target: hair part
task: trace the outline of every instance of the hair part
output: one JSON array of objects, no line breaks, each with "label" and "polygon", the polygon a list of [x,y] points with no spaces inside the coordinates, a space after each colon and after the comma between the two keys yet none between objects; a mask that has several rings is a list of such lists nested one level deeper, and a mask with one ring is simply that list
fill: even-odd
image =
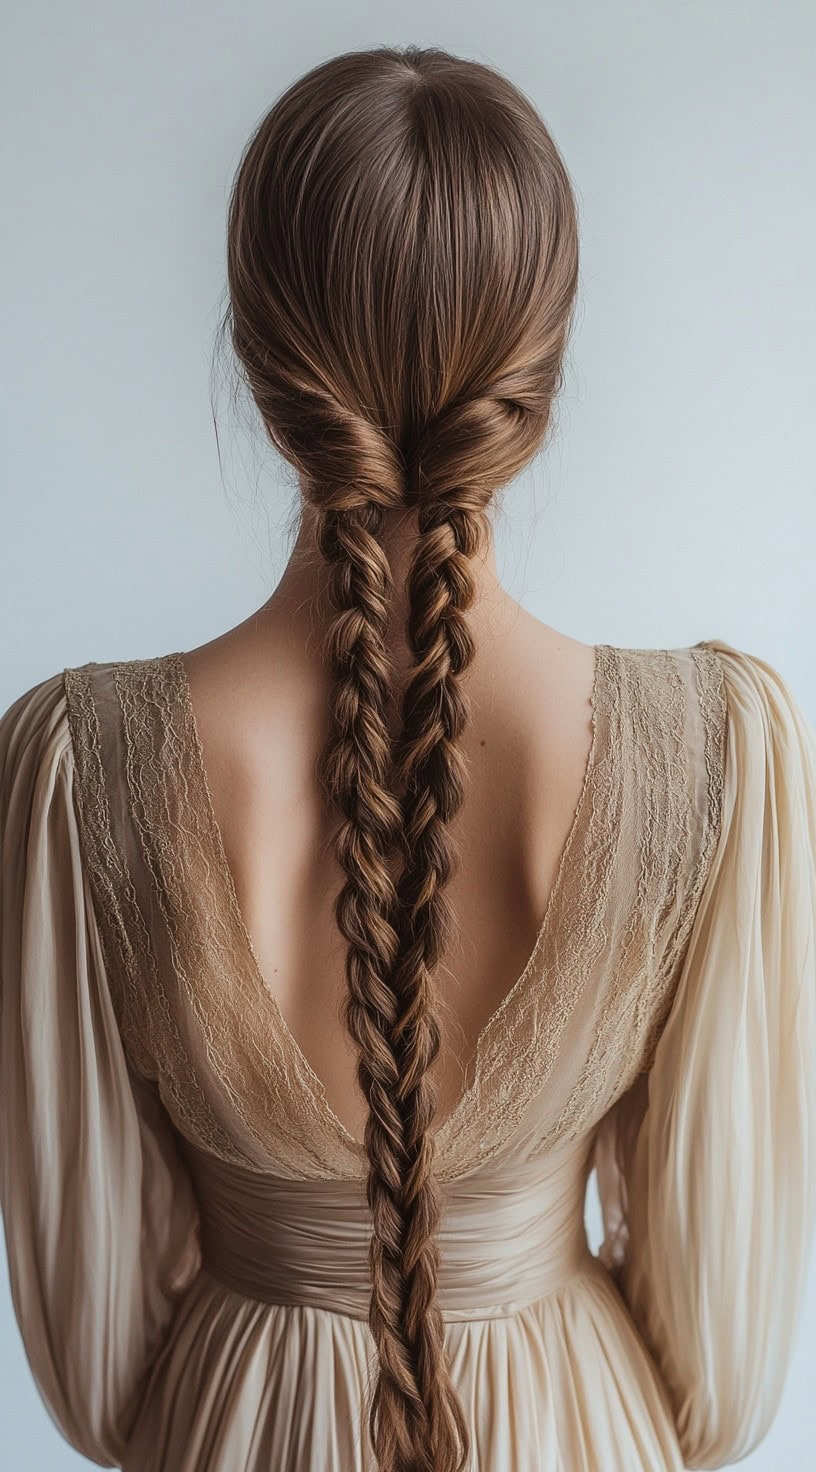
[{"label": "hair part", "polygon": [[[229,327],[233,346],[272,443],[297,472],[329,573],[331,616],[324,649],[332,684],[330,728],[318,775],[338,817],[334,846],[344,877],[334,912],[346,945],[345,1022],[358,1050],[357,1080],[366,1101],[367,1197],[372,1217],[370,1326],[377,1352],[377,1373],[367,1417],[379,1472],[464,1472],[470,1452],[468,1427],[446,1360],[444,1322],[438,1301],[440,1191],[433,1170],[436,1095],[430,1071],[442,1042],[434,976],[452,932],[446,889],[458,860],[451,826],[466,796],[462,735],[470,714],[463,679],[476,651],[466,617],[474,595],[473,560],[485,537],[490,500],[542,447],[559,387],[577,285],[578,239],[575,199],[561,157],[534,105],[498,71],[438,49],[381,47],[337,55],[296,80],[264,116],[245,148],[231,191],[228,228]],[[387,639],[392,577],[382,531],[386,511],[415,507],[418,531],[409,567],[407,633],[413,664],[402,703],[400,737],[391,741],[388,716],[393,693]]]}]

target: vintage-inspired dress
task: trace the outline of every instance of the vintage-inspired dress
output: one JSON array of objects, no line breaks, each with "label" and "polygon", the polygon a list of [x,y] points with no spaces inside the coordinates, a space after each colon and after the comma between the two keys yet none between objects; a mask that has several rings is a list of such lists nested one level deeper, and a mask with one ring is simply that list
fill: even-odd
[{"label": "vintage-inspired dress", "polygon": [[[816,1212],[816,736],[780,674],[759,658],[715,639],[682,649],[596,648],[592,742],[580,797],[530,963],[483,1029],[460,1101],[435,1134],[443,1198],[440,1292],[450,1360],[473,1435],[472,1472],[649,1472],[729,1465],[761,1440],[777,1408],[797,1329]],[[374,1356],[368,1323],[365,1153],[338,1119],[264,980],[240,911],[212,807],[182,654],[69,668],[21,695],[0,721],[1,880],[0,1187],[14,1307],[39,1391],[68,1441],[95,1463],[146,1472],[374,1472],[361,1410]],[[596,1257],[584,1231],[585,1190],[595,1166],[606,1237]]]}]

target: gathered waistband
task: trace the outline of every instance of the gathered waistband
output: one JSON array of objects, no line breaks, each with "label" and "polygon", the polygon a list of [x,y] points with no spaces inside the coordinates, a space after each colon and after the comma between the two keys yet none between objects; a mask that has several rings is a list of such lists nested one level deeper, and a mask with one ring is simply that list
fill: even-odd
[{"label": "gathered waistband", "polygon": [[[368,1253],[371,1227],[364,1179],[290,1179],[230,1163],[185,1141],[201,1218],[202,1267],[217,1281],[243,1295],[269,1303],[313,1306],[367,1320],[370,1292]],[[444,1318],[452,1321],[509,1315],[563,1286],[591,1257],[584,1224],[587,1142],[584,1138],[533,1161],[495,1166],[459,1179],[440,1183],[442,1210],[439,1231],[438,1302]]]}]

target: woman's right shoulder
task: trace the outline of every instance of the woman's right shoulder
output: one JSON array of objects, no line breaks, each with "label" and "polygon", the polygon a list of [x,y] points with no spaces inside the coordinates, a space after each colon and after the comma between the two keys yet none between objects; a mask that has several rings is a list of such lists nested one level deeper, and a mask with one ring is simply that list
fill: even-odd
[{"label": "woman's right shoulder", "polygon": [[729,726],[733,729],[738,726],[756,740],[769,741],[775,739],[782,745],[793,745],[798,756],[803,753],[811,762],[816,744],[816,727],[811,713],[806,707],[803,690],[793,685],[781,668],[759,653],[732,644],[721,637],[701,641],[695,648],[710,652],[721,671],[728,712]]}]

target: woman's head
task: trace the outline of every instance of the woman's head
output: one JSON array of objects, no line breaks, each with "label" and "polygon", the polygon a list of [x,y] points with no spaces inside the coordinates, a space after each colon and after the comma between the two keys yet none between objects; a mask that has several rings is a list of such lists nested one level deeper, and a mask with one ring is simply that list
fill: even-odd
[{"label": "woman's head", "polygon": [[[338,813],[336,850],[345,878],[335,911],[347,948],[346,1022],[358,1048],[358,1080],[367,1102],[368,1198],[372,1213],[370,1323],[379,1359],[369,1423],[380,1472],[457,1472],[468,1452],[468,1430],[445,1361],[444,1325],[435,1297],[440,1196],[433,1172],[434,1089],[428,1072],[441,1046],[433,979],[453,926],[445,894],[456,857],[450,826],[466,793],[461,737],[469,712],[462,679],[474,652],[466,615],[473,596],[472,562],[483,541],[491,499],[543,445],[558,388],[578,282],[577,217],[568,175],[542,120],[527,98],[495,70],[436,49],[384,47],[340,56],[314,68],[281,96],[250,138],[232,187],[228,241],[230,337],[270,439],[296,470],[328,568],[332,616],[325,649],[332,680],[331,727],[319,774]],[[414,662],[402,705],[400,737],[391,742],[388,717],[392,692],[387,637],[392,580],[383,528],[388,510],[409,507],[417,528],[408,577],[408,639]]]},{"label": "woman's head", "polygon": [[530,101],[498,72],[441,51],[408,47],[350,53],[322,63],[292,85],[265,116],[247,146],[235,180],[230,212],[228,263],[233,341],[270,437],[299,473],[305,494],[324,507],[352,494],[335,486],[340,471],[367,501],[390,506],[446,493],[451,475],[480,507],[521,469],[542,442],[557,386],[577,280],[577,224],[570,181],[552,139]]}]

